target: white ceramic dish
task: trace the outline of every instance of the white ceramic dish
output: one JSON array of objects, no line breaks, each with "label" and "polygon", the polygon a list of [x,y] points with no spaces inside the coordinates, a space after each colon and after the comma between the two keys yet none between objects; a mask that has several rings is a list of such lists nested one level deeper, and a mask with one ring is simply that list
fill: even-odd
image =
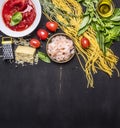
[{"label": "white ceramic dish", "polygon": [[7,27],[4,22],[2,16],[2,10],[4,5],[6,1],[7,0],[1,0],[0,7],[0,29],[5,35],[13,37],[22,37],[27,35],[34,31],[35,29],[38,25],[41,19],[42,11],[41,10],[41,6],[39,0],[31,0],[33,3],[35,7],[36,11],[36,17],[33,23],[30,27],[23,31],[14,31]]}]

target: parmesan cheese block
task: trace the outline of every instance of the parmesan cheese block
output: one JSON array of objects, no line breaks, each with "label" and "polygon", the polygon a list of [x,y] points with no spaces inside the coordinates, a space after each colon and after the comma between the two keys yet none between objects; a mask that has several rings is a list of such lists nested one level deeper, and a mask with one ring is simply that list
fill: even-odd
[{"label": "parmesan cheese block", "polygon": [[18,46],[16,50],[15,51],[15,60],[19,62],[20,61],[21,61],[33,64],[34,62],[34,58],[36,50],[37,49],[27,46]]}]

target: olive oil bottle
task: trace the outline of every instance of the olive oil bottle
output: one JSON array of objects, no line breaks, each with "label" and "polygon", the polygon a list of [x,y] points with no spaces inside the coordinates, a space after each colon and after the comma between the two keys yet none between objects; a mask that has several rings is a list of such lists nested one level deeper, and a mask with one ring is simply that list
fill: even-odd
[{"label": "olive oil bottle", "polygon": [[97,6],[97,10],[100,16],[104,17],[108,17],[112,15],[114,11],[114,7],[115,9],[114,4],[112,0],[100,0]]}]

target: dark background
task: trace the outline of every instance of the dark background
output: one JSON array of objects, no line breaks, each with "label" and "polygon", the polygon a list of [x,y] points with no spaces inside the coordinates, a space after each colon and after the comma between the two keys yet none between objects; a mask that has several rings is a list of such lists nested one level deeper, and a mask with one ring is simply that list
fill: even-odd
[{"label": "dark background", "polygon": [[[75,56],[71,61],[65,64],[57,64],[53,62],[50,65],[39,60],[39,64],[32,66],[28,65],[23,68],[20,64],[17,68],[15,64],[6,63],[0,58],[0,128],[110,128],[108,127],[116,128],[120,128],[120,123],[119,125],[120,117],[120,78],[117,77],[117,73],[113,71],[113,77],[109,78],[106,74],[100,71],[94,77],[94,89],[86,87],[87,83],[86,79],[85,74],[79,65],[78,61]],[[44,25],[47,20],[43,15],[41,21],[38,27],[30,36],[36,38],[36,30],[39,28],[45,28]],[[116,55],[120,57],[120,42],[116,42],[112,47],[112,49]],[[42,48],[40,48],[41,51],[45,51],[45,42],[42,42]],[[120,1],[114,0],[115,4],[119,7]],[[120,70],[120,61],[117,66]],[[57,31],[60,32],[60,30]]]}]

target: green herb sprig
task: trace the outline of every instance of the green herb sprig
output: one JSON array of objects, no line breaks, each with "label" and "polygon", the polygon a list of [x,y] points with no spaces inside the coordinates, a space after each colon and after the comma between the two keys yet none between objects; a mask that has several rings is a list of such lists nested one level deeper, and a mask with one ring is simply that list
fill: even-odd
[{"label": "green herb sprig", "polygon": [[115,40],[120,40],[120,8],[115,8],[115,10],[112,16],[107,18],[103,18],[97,13],[97,9],[96,8],[99,1],[100,0],[76,0],[79,2],[85,7],[85,11],[83,16],[83,20],[81,24],[80,23],[80,27],[78,33],[79,36],[85,32],[89,27],[90,26],[92,26],[96,33],[96,37],[100,47],[103,52],[106,53],[108,47],[109,48],[110,48],[114,41]]}]

